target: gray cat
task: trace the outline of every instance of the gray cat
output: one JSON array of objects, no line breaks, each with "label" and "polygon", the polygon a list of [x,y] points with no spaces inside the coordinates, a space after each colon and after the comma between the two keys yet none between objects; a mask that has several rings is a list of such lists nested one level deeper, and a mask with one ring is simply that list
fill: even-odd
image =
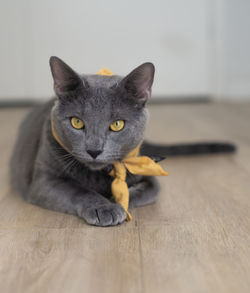
[{"label": "gray cat", "polygon": [[[126,219],[126,212],[119,204],[115,202],[111,192],[111,183],[113,179],[109,174],[112,169],[112,162],[123,159],[127,154],[141,143],[147,119],[147,112],[145,105],[151,94],[151,89],[154,77],[154,67],[152,63],[145,63],[135,69],[124,78],[118,76],[84,75],[80,76],[61,60],[56,57],[51,57],[50,64],[54,82],[54,87],[57,98],[37,107],[30,112],[21,125],[11,161],[11,183],[14,189],[27,201],[45,208],[75,215],[83,219],[91,225],[108,226],[120,224]],[[144,142],[141,148],[141,154],[152,156],[156,161],[166,156],[228,152],[234,152],[235,146],[225,143],[202,143],[167,146],[154,145]],[[155,177],[134,175],[128,173],[126,179],[129,189],[130,197],[129,208],[151,204],[155,202],[159,193],[159,186]],[[52,135],[52,123],[58,139]]]},{"label": "gray cat", "polygon": [[[152,63],[145,63],[138,67],[124,78],[117,76],[87,75],[80,76],[61,60],[56,57],[51,57],[50,64],[54,82],[54,87],[57,98],[50,101],[32,110],[21,124],[19,134],[11,161],[11,184],[22,196],[27,201],[45,208],[78,216],[91,225],[108,226],[120,224],[126,219],[126,213],[120,205],[114,202],[111,192],[111,183],[113,179],[109,174],[112,168],[112,162],[116,160],[122,160],[127,154],[141,143],[147,119],[147,112],[145,104],[150,96],[154,75],[154,67]],[[130,195],[129,207],[136,207],[151,204],[156,201],[159,191],[159,185],[154,177],[128,174],[127,179]],[[61,144],[52,136],[51,121],[60,140]]]}]

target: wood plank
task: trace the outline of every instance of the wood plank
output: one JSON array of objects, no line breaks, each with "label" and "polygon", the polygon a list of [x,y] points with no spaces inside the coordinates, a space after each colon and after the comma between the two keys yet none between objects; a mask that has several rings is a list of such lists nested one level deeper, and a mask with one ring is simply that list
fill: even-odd
[{"label": "wood plank", "polygon": [[0,270],[0,276],[1,292],[136,292],[141,292],[140,264],[138,250],[137,228],[133,224],[124,226],[105,229],[97,228],[88,226],[82,223],[81,228],[53,228],[53,225],[47,228],[42,228],[36,227],[27,229],[19,227],[15,229],[0,229],[0,251],[1,255]]}]

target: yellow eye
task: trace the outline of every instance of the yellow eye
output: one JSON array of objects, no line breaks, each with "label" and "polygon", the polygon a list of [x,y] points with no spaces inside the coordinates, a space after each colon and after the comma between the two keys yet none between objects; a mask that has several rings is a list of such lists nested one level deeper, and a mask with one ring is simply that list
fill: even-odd
[{"label": "yellow eye", "polygon": [[115,121],[110,124],[110,128],[112,131],[116,131],[116,132],[121,130],[123,129],[125,124],[124,120],[117,120]]},{"label": "yellow eye", "polygon": [[84,122],[80,119],[76,117],[72,117],[71,119],[71,123],[74,128],[76,129],[80,129],[84,128]]}]

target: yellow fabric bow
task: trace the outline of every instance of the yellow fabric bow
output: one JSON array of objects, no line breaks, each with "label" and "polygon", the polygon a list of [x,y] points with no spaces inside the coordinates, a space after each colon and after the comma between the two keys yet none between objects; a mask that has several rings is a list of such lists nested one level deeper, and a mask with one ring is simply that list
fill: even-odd
[{"label": "yellow fabric bow", "polygon": [[131,173],[135,175],[156,176],[164,176],[168,175],[168,172],[164,171],[160,165],[156,163],[150,158],[146,156],[138,156],[140,145],[130,152],[121,162],[117,161],[113,162],[113,166],[114,168],[109,174],[114,177],[111,187],[112,194],[117,202],[123,207],[127,214],[127,221],[131,221],[132,217],[128,211],[129,203],[129,192],[128,187],[126,181],[126,177],[127,169]]}]

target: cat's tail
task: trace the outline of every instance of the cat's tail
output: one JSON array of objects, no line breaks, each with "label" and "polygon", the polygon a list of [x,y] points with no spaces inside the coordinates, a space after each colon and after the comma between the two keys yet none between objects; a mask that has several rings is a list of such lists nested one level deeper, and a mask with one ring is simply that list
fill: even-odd
[{"label": "cat's tail", "polygon": [[206,142],[190,143],[186,143],[171,145],[165,145],[161,144],[151,143],[147,141],[144,141],[141,147],[140,154],[153,157],[160,157],[162,158],[176,156],[180,156],[201,155],[205,154],[228,153],[232,153],[236,151],[236,146],[233,144],[225,142]]}]

